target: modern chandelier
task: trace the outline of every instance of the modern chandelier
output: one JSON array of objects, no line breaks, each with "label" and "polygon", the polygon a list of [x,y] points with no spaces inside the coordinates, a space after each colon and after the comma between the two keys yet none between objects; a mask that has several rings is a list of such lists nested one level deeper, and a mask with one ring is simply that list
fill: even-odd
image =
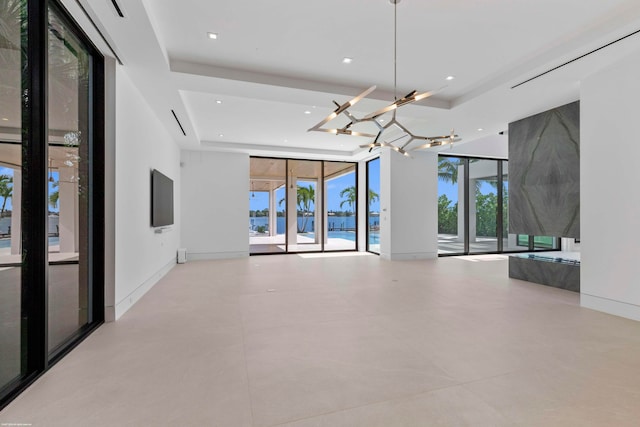
[{"label": "modern chandelier", "polygon": [[[371,113],[359,119],[347,110],[376,89],[375,85],[367,89],[351,100],[343,104],[333,101],[337,108],[323,120],[307,130],[331,133],[338,135],[347,135],[374,138],[372,142],[368,144],[360,145],[360,148],[369,148],[369,152],[378,147],[387,147],[408,157],[410,151],[451,144],[460,140],[453,129],[449,135],[439,136],[421,136],[413,133],[396,119],[396,112],[399,107],[428,98],[444,88],[444,87],[437,90],[420,93],[414,90],[400,99],[397,98],[397,4],[402,0],[389,0],[394,7],[394,103]],[[323,128],[324,125],[339,116],[341,114],[347,115],[350,122],[342,128]],[[374,123],[378,130],[377,134],[359,132],[351,129],[355,124],[369,122]],[[390,141],[385,141],[383,134],[393,126],[403,132],[401,136]],[[377,119],[388,112],[392,112],[392,119],[383,126]],[[420,145],[408,148],[409,144],[416,140],[425,142]]]}]

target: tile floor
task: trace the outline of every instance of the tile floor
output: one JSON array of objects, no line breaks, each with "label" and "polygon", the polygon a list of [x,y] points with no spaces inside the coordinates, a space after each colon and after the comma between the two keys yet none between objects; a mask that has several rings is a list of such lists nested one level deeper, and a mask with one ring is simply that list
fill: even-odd
[{"label": "tile floor", "polygon": [[581,308],[578,294],[507,278],[507,257],[494,255],[407,262],[388,262],[374,255],[351,253],[344,256],[288,255],[232,260],[192,262],[177,266],[119,321],[103,326],[0,413],[0,423],[28,423],[37,426],[429,426],[638,426],[640,418],[640,323]]}]

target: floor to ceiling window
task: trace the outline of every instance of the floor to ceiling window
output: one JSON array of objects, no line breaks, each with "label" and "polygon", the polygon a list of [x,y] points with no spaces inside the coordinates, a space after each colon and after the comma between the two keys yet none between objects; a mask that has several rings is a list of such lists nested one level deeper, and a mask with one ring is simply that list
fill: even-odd
[{"label": "floor to ceiling window", "polygon": [[464,204],[464,185],[459,185],[459,176],[464,176],[464,168],[463,159],[455,157],[439,157],[438,180],[438,254],[464,253],[465,249]]},{"label": "floor to ceiling window", "polygon": [[380,204],[379,200],[380,190],[380,159],[376,158],[367,162],[367,169],[366,173],[367,179],[367,251],[380,254]]},{"label": "floor to ceiling window", "polygon": [[[322,161],[300,160],[288,160],[289,180],[289,197],[287,201],[289,206],[288,223],[288,251],[293,252],[321,251],[323,242],[322,229],[323,218],[321,201],[323,197],[321,181],[322,173]],[[295,209],[292,208],[295,202]]]},{"label": "floor to ceiling window", "polygon": [[440,256],[486,253],[494,253],[541,250],[558,250],[558,238],[510,234],[508,228],[508,161],[504,160],[439,155],[438,182],[438,252]]},{"label": "floor to ceiling window", "polygon": [[250,157],[250,177],[249,198],[250,202],[249,223],[249,232],[250,254],[262,254],[357,250],[356,220],[357,216],[357,191],[356,174],[357,168],[356,163]]},{"label": "floor to ceiling window", "polygon": [[469,190],[468,204],[469,216],[468,226],[469,253],[482,253],[498,251],[498,215],[499,209],[498,202],[498,160],[478,159],[469,159],[469,173],[467,179]]},{"label": "floor to ceiling window", "polygon": [[287,206],[285,202],[286,198],[286,173],[287,160],[281,159],[251,157],[250,162],[250,178],[249,199],[250,203],[249,226],[249,236],[250,250],[251,254],[270,253],[286,253],[286,218]]},{"label": "floor to ceiling window", "polygon": [[32,380],[43,372],[104,320],[103,281],[104,202],[103,197],[103,59],[56,1],[4,0],[0,7],[0,68],[2,82],[0,95],[0,408],[7,403]]},{"label": "floor to ceiling window", "polygon": [[2,1],[0,8],[0,38],[3,42],[0,46],[0,78],[2,82],[0,89],[0,176],[0,390],[8,390],[14,382],[19,380],[24,366],[21,358],[23,345],[28,341],[21,328],[21,278],[22,274],[20,220],[20,214],[22,210],[21,186],[23,165],[22,158],[22,121],[21,98],[22,74],[22,53],[26,48],[26,6],[23,1]]},{"label": "floor to ceiling window", "polygon": [[358,201],[356,177],[356,163],[334,162],[325,161],[324,163],[325,227],[324,251],[355,250],[357,241],[357,207]]}]

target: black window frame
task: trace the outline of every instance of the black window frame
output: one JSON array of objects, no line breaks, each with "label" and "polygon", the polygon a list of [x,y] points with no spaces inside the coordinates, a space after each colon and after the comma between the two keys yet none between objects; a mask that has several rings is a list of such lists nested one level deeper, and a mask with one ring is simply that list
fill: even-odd
[{"label": "black window frame", "polygon": [[[503,179],[504,175],[504,162],[508,163],[508,159],[492,157],[486,157],[468,156],[460,154],[443,154],[439,153],[437,158],[455,158],[463,161],[465,182],[457,184],[465,186],[463,190],[465,199],[464,222],[464,238],[463,251],[454,253],[438,253],[438,257],[464,256],[469,255],[502,254],[508,254],[523,253],[535,251],[561,251],[560,237],[552,236],[555,240],[555,249],[534,249],[534,235],[528,235],[528,247],[518,251],[504,251],[503,242],[505,236],[503,235],[504,225],[503,193],[504,183]],[[470,160],[489,160],[497,162],[497,192],[496,231],[497,245],[495,251],[471,252],[470,247],[469,225],[470,223],[469,201],[470,193],[469,182]]]},{"label": "black window frame", "polygon": [[[21,285],[21,373],[18,378],[0,389],[0,411],[67,354],[103,323],[105,318],[104,295],[104,236],[105,136],[105,112],[104,57],[62,4],[57,0],[26,0],[26,37],[27,45],[22,57],[22,101],[22,171],[21,240],[22,244]],[[48,266],[56,263],[48,261],[48,232],[47,228],[48,196],[48,93],[48,18],[50,8],[81,43],[91,57],[91,66],[89,94],[91,107],[90,116],[88,193],[89,197],[89,223],[87,232],[89,241],[88,264],[88,282],[89,314],[88,323],[81,327],[52,352],[48,352]]]}]

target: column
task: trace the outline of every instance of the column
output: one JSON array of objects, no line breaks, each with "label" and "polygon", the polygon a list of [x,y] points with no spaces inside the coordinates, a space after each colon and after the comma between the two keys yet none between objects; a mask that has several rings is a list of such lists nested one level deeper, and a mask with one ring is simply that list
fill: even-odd
[{"label": "column", "polygon": [[469,182],[469,200],[467,201],[469,212],[469,229],[468,233],[469,237],[469,243],[476,242],[477,227],[476,226],[476,186],[477,180],[470,177]]},{"label": "column", "polygon": [[324,185],[319,178],[316,182],[316,191],[314,203],[314,243],[319,244],[321,243],[321,236],[324,235],[324,225],[322,207],[323,203],[320,201],[324,200]]},{"label": "column", "polygon": [[59,229],[60,253],[74,253],[78,251],[78,205],[77,201],[78,189],[76,172],[75,168],[63,166],[59,168],[59,185],[58,189],[59,193]]},{"label": "column", "polygon": [[466,178],[464,170],[464,165],[460,165],[458,168],[458,177],[457,181],[458,187],[457,230],[457,242],[465,242],[465,210],[466,202],[464,189],[464,185]]},{"label": "column", "polygon": [[297,245],[297,176],[295,176],[290,172],[287,191],[287,197],[286,203],[287,209],[287,220],[288,224],[287,229],[287,241],[289,245]]},{"label": "column", "polygon": [[438,197],[437,178],[437,152],[413,152],[410,158],[388,149],[382,149],[380,171],[381,176],[380,203],[381,207],[380,220],[380,245],[381,258],[395,260],[429,259],[437,257],[437,226],[438,220],[437,201]]},{"label": "column", "polygon": [[[277,236],[277,210],[276,189],[269,189],[269,215],[268,219],[269,235],[272,236]],[[270,185],[274,185],[272,182]]]},{"label": "column", "polygon": [[14,255],[21,253],[21,210],[22,206],[21,199],[21,192],[22,176],[21,169],[13,169],[13,187],[11,201],[12,205],[11,228],[11,249],[10,253]]}]

